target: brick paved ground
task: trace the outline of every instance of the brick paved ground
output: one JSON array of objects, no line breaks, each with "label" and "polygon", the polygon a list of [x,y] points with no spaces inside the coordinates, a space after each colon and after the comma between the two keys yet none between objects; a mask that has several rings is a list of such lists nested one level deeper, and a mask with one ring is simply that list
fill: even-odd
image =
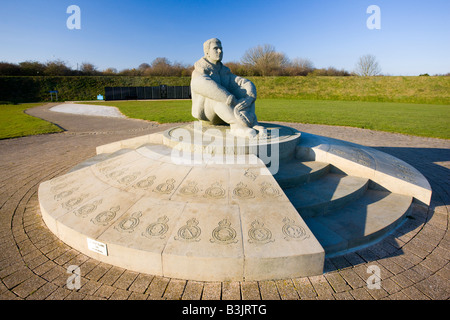
[{"label": "brick paved ground", "polygon": [[[326,259],[326,271],[324,275],[276,281],[210,282],[187,281],[137,273],[96,261],[64,244],[47,229],[41,218],[37,198],[37,189],[40,183],[63,173],[80,162],[94,155],[96,146],[115,141],[164,130],[172,125],[158,125],[146,121],[69,115],[50,112],[47,106],[31,109],[29,113],[56,123],[67,130],[62,133],[34,136],[0,141],[0,299],[66,300],[71,299],[117,299],[121,300],[164,299],[202,300],[255,299],[271,300],[284,299],[424,299],[441,300],[450,298],[450,237],[448,231],[450,200],[450,142],[445,140],[422,138],[350,128],[315,125],[288,124],[302,131],[350,141],[369,146],[393,155],[411,164],[424,174],[432,186],[433,196],[430,208],[416,206],[406,222],[392,234],[374,246],[338,257]],[[66,269],[71,265],[78,265],[81,271],[81,288],[77,290],[68,290],[66,283],[69,276]],[[368,289],[366,281],[369,276],[366,269],[372,265],[379,266],[381,273],[381,289]]]}]

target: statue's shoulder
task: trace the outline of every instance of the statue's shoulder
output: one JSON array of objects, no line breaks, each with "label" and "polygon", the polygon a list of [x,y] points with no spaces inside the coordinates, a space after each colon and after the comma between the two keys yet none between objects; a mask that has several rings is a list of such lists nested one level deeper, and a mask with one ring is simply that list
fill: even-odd
[{"label": "statue's shoulder", "polygon": [[203,57],[203,58],[199,59],[194,65],[194,71],[200,74],[203,74],[210,75],[214,73],[219,73],[222,75],[226,75],[231,73],[231,70],[220,62],[219,65],[215,66],[208,61]]},{"label": "statue's shoulder", "polygon": [[194,70],[199,73],[202,74],[208,74],[208,75],[213,71],[212,66],[206,59],[202,58],[201,57],[194,65]]}]

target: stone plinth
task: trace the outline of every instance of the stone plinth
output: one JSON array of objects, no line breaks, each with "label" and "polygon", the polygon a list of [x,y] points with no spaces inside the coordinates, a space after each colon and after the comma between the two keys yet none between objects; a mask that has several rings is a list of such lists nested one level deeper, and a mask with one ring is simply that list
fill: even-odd
[{"label": "stone plinth", "polygon": [[[221,142],[221,133],[225,133],[224,129],[205,128],[199,132],[193,124],[169,130],[163,133],[163,144],[146,144],[135,149],[114,150],[117,154],[106,159],[104,155],[87,161],[86,165],[63,176],[41,184],[39,194],[42,215],[48,227],[63,241],[82,252],[99,260],[135,271],[176,278],[210,281],[279,279],[320,274],[323,268],[324,251],[263,162],[251,150],[260,155],[262,148],[285,151],[285,157],[292,157],[301,134],[283,126],[271,126],[278,135],[263,138],[265,145],[254,140],[242,139],[233,145],[233,137],[225,135]],[[89,250],[87,238],[95,240],[107,247],[107,255]],[[191,147],[186,137],[192,134],[203,141],[215,140],[214,148],[207,144],[204,149],[201,142]],[[184,134],[184,141],[174,139]],[[180,142],[183,148],[176,148]]]},{"label": "stone plinth", "polygon": [[265,129],[260,131],[258,135],[253,138],[234,136],[230,131],[228,126],[214,126],[202,121],[192,123],[165,131],[163,135],[163,143],[173,149],[194,154],[201,154],[204,156],[228,156],[253,154],[261,158],[270,157],[271,153],[277,153],[280,160],[284,160],[294,157],[295,149],[300,140],[301,133],[294,129],[285,126],[266,123],[261,124]]},{"label": "stone plinth", "polygon": [[333,139],[304,134],[287,127],[269,124],[257,139],[239,138],[227,134],[227,128],[207,126],[196,122],[154,134],[121,141],[97,147],[97,156],[82,163],[66,174],[41,184],[39,188],[39,202],[43,218],[49,229],[70,246],[98,260],[134,271],[175,278],[205,281],[230,281],[278,279],[317,275],[323,272],[325,254],[335,254],[376,241],[400,224],[408,212],[413,200],[428,204],[432,193],[429,184],[418,171],[402,161],[373,149]]}]

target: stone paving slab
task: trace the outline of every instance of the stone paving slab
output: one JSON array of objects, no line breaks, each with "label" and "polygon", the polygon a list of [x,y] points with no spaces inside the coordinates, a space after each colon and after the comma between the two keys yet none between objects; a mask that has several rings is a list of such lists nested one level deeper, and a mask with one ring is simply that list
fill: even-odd
[{"label": "stone paving slab", "polygon": [[[0,300],[28,299],[45,300],[120,299],[179,299],[184,300],[217,299],[347,299],[366,300],[379,299],[448,300],[450,296],[450,237],[448,230],[450,203],[450,142],[446,140],[418,137],[352,128],[301,124],[286,124],[304,132],[345,140],[372,147],[407,162],[423,174],[430,183],[433,191],[430,209],[416,205],[403,225],[374,246],[340,256],[326,259],[326,273],[321,276],[298,278],[285,281],[247,281],[227,283],[215,282],[188,281],[154,276],[116,268],[87,257],[66,245],[49,232],[41,218],[37,197],[37,190],[40,183],[63,174],[79,163],[95,155],[96,146],[160,131],[175,125],[162,125],[138,120],[94,117],[83,116],[83,121],[79,121],[79,116],[47,111],[50,105],[30,109],[27,113],[55,122],[67,130],[61,133],[26,137],[0,141],[0,264]],[[81,289],[71,289],[67,288],[67,268],[70,264],[79,265],[81,272]],[[368,289],[366,280],[372,275],[367,272],[369,266],[377,266],[380,271],[380,289]]]},{"label": "stone paving slab", "polygon": [[97,105],[89,105],[73,103],[65,103],[52,107],[50,110],[54,112],[59,112],[73,114],[82,115],[97,116],[108,117],[112,117],[127,118],[119,110],[118,108],[109,106]]}]

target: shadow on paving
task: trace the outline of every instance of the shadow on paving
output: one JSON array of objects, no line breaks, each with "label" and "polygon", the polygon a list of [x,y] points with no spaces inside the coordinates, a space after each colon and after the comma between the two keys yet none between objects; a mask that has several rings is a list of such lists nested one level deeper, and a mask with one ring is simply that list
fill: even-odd
[{"label": "shadow on paving", "polygon": [[429,182],[432,188],[434,194],[439,193],[441,198],[439,202],[443,205],[450,205],[449,189],[443,191],[447,194],[442,194],[440,185],[442,182],[447,185],[450,181],[450,169],[436,163],[443,162],[450,162],[450,149],[438,148],[410,148],[388,147],[377,147],[373,148],[396,157],[404,161],[420,171]]}]

